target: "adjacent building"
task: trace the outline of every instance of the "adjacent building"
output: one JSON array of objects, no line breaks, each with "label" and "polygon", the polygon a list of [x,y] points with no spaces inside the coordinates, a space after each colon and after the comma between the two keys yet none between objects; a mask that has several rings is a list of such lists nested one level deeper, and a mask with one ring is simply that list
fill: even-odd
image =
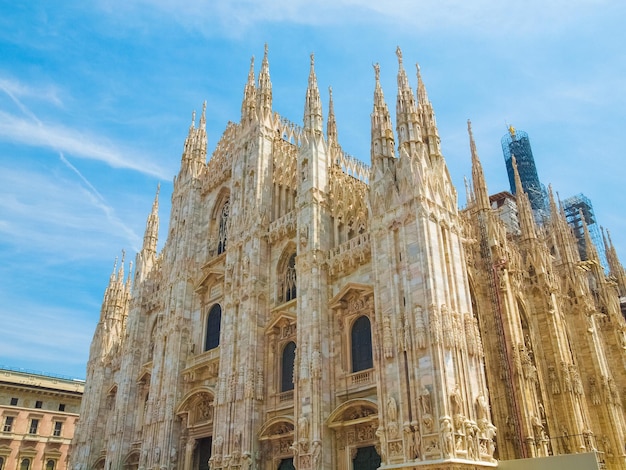
[{"label": "adjacent building", "polygon": [[591,240],[598,253],[599,258],[603,268],[608,271],[608,265],[605,248],[601,234],[600,228],[595,216],[591,200],[581,193],[561,201],[568,224],[571,226],[578,243],[578,246],[581,259],[588,259],[584,225],[586,225]]},{"label": "adjacent building", "polygon": [[23,371],[0,368],[0,470],[64,470],[69,468],[68,461],[70,446],[74,434],[84,387],[84,381]]},{"label": "adjacent building", "polygon": [[523,190],[528,195],[536,220],[540,223],[546,217],[548,212],[546,191],[539,179],[531,147],[529,138],[527,133],[510,126],[509,131],[506,135],[502,137],[501,142],[511,191],[515,196],[520,189],[516,187],[513,164],[513,159],[516,162]]},{"label": "adjacent building", "polygon": [[[340,145],[331,94],[325,127],[313,56],[304,98],[303,126],[286,121],[274,110],[267,47],[258,74],[252,61],[244,90],[239,123],[229,123],[210,156],[207,152],[206,107],[189,128],[173,190],[168,232],[163,248],[158,252],[158,190],[133,271],[116,265],[109,281],[90,351],[81,419],[73,441],[72,469],[286,470],[411,469],[472,469],[497,467],[497,460],[592,452],[611,470],[625,470],[626,325],[620,311],[618,289],[623,290],[626,277],[616,256],[611,258],[616,276],[607,278],[598,263],[583,263],[568,223],[557,209],[539,230],[516,164],[511,162],[517,196],[490,199],[471,129],[472,189],[467,208],[461,212],[441,148],[434,110],[418,68],[416,93],[412,90],[399,48],[395,128],[380,82],[381,69],[375,64],[371,121],[371,167],[345,154]],[[499,218],[504,205],[510,221]]]}]

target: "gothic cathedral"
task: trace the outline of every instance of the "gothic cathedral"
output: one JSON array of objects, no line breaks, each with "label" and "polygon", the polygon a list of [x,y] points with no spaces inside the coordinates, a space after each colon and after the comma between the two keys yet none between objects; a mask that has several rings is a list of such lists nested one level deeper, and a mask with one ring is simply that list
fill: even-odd
[{"label": "gothic cathedral", "polygon": [[618,298],[626,294],[626,274],[610,241],[607,250],[611,274],[606,275],[593,248],[581,261],[575,239],[558,204],[551,198],[551,217],[537,225],[527,195],[520,191],[514,202],[517,225],[510,227],[491,203],[469,123],[472,175],[467,207],[461,211],[441,150],[435,115],[418,68],[416,94],[410,86],[400,49],[395,132],[375,65],[375,82],[371,120],[371,168],[344,153],[339,143],[331,93],[325,131],[312,55],[301,128],[273,111],[267,47],[257,78],[253,60],[244,90],[240,123],[229,123],[208,161],[204,108],[197,127],[194,118],[184,145],[180,170],[174,181],[169,229],[163,249],[157,253],[158,191],[132,275],[124,275],[124,260],[111,276],[90,350],[85,391],[71,459],[73,469],[183,470],[472,469],[498,466],[497,461],[594,451],[609,470],[626,469],[626,326]]}]

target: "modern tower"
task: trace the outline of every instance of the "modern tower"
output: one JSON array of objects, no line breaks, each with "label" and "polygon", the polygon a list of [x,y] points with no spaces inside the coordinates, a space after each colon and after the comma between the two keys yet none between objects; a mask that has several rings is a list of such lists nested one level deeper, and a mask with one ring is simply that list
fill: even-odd
[{"label": "modern tower", "polygon": [[510,186],[511,192],[516,195],[517,189],[515,183],[514,171],[512,161],[513,157],[515,158],[523,189],[528,195],[533,212],[538,220],[547,213],[547,206],[546,202],[545,191],[539,180],[528,135],[526,132],[517,130],[511,125],[509,131],[501,140]]},{"label": "modern tower", "polygon": [[605,249],[600,231],[593,209],[591,202],[583,193],[565,199],[562,203],[568,224],[572,227],[578,243],[578,247],[581,259],[584,260],[588,259],[588,248],[586,243],[583,223],[583,217],[588,230],[591,240],[595,246],[603,268],[607,272],[608,266]]}]

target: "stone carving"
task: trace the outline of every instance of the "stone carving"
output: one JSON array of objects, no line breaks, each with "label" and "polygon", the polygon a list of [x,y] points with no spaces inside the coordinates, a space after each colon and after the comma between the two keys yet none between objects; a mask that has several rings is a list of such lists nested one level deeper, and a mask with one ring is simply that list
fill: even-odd
[{"label": "stone carving", "polygon": [[476,412],[477,420],[488,420],[489,416],[489,407],[487,399],[483,395],[479,395],[476,400]]},{"label": "stone carving", "polygon": [[429,389],[423,386],[420,392],[420,396],[419,398],[421,406],[421,410],[423,415],[432,415],[432,408],[431,397]]},{"label": "stone carving", "polygon": [[384,357],[389,359],[393,357],[393,340],[391,328],[391,322],[389,316],[386,315],[383,320],[383,341]]},{"label": "stone carving", "polygon": [[309,438],[309,422],[307,417],[303,415],[298,420],[298,441],[302,444],[308,442]]},{"label": "stone carving", "polygon": [[321,359],[321,354],[319,350],[319,346],[313,350],[311,360],[311,374],[312,378],[321,378],[321,366],[322,368]]},{"label": "stone carving", "polygon": [[379,448],[379,453],[383,462],[387,462],[387,442],[386,440],[384,428],[381,426],[382,427],[378,427],[375,433],[376,437],[378,438],[380,447]]},{"label": "stone carving", "polygon": [[572,392],[572,386],[569,369],[568,365],[565,361],[561,361],[561,370],[563,378],[564,390],[566,392]]},{"label": "stone carving", "polygon": [[452,319],[452,315],[445,304],[442,304],[440,309],[441,313],[441,317],[443,334],[443,338],[444,346],[449,349],[453,348],[455,342],[454,337],[454,333]]},{"label": "stone carving", "polygon": [[[217,457],[221,457],[222,456],[223,444],[223,437],[220,435],[218,435],[213,442],[213,456]],[[196,440],[194,440],[194,444],[198,444]]]},{"label": "stone carving", "polygon": [[560,394],[560,387],[558,378],[554,366],[548,366],[548,371],[549,381],[551,385],[551,390],[554,395]]},{"label": "stone carving", "polygon": [[452,423],[450,418],[446,416],[440,419],[440,428],[441,448],[443,453],[445,457],[450,457],[454,455],[454,447],[453,428]]},{"label": "stone carving", "polygon": [[312,468],[315,470],[321,469],[321,452],[322,450],[321,441],[315,439],[312,444],[311,457],[312,455]]},{"label": "stone carving", "polygon": [[255,392],[255,396],[256,400],[261,401],[263,400],[264,396],[264,378],[262,369],[259,367],[256,372]]},{"label": "stone carving", "polygon": [[464,325],[466,340],[468,355],[473,356],[478,353],[478,349],[476,339],[474,326],[473,321],[473,317],[466,313],[464,321]]},{"label": "stone carving", "polygon": [[584,395],[584,390],[582,382],[579,374],[578,369],[575,365],[571,364],[569,367],[570,374],[572,385],[572,389],[575,394],[580,395]]},{"label": "stone carving", "polygon": [[430,331],[432,342],[435,344],[439,344],[441,337],[441,330],[440,317],[439,312],[436,305],[431,305],[429,311],[430,309]]},{"label": "stone carving", "polygon": [[450,404],[453,415],[462,414],[463,412],[463,400],[458,383],[450,395]]},{"label": "stone carving", "polygon": [[416,306],[414,311],[415,319],[415,329],[414,344],[417,349],[425,349],[427,345],[427,335],[426,328],[424,322],[424,314],[423,310],[420,306]]}]

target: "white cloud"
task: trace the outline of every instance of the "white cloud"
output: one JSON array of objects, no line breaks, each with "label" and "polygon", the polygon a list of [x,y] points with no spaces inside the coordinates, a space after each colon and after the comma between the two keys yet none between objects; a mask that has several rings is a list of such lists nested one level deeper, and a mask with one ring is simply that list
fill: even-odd
[{"label": "white cloud", "polygon": [[[51,259],[65,259],[88,258],[99,254],[98,248],[111,245],[114,239],[123,246],[128,244],[134,249],[141,245],[141,237],[121,219],[116,214],[112,206],[90,191],[58,175],[50,175],[7,167],[0,171],[0,240],[6,244],[19,247],[21,252],[36,253],[47,253]],[[143,216],[134,220],[143,220]]]},{"label": "white cloud", "polygon": [[[414,33],[464,30],[483,35],[494,35],[505,37],[526,35],[541,29],[553,34],[569,23],[586,19],[591,12],[612,7],[621,8],[620,3],[609,0],[580,0],[576,2],[565,0],[554,0],[548,3],[542,0],[512,1],[476,0],[469,2],[465,0],[391,0],[383,2],[379,0],[320,0],[313,3],[307,0],[275,0],[271,1],[245,0],[189,0],[183,3],[172,0],[137,0],[125,1],[123,7],[115,0],[100,0],[101,7],[108,11],[126,15],[131,7],[138,14],[147,8],[160,10],[183,24],[199,29],[209,37],[217,33],[240,37],[252,25],[264,23],[289,23],[315,26],[341,24],[345,27],[352,21],[363,21],[383,27],[382,21],[392,21],[398,29],[411,28]],[[219,26],[219,31],[206,25]]]},{"label": "white cloud", "polygon": [[169,175],[160,167],[148,158],[135,152],[118,149],[115,144],[106,141],[99,137],[57,124],[48,124],[29,121],[15,115],[0,111],[0,139],[10,142],[31,146],[48,148],[81,158],[100,161],[114,168],[120,168],[132,170],[162,179],[169,179]]},{"label": "white cloud", "polygon": [[59,91],[56,87],[49,85],[38,87],[31,86],[17,80],[5,77],[0,77],[0,89],[8,95],[17,104],[21,107],[22,105],[18,98],[31,98],[48,102],[60,107],[63,105]]}]

